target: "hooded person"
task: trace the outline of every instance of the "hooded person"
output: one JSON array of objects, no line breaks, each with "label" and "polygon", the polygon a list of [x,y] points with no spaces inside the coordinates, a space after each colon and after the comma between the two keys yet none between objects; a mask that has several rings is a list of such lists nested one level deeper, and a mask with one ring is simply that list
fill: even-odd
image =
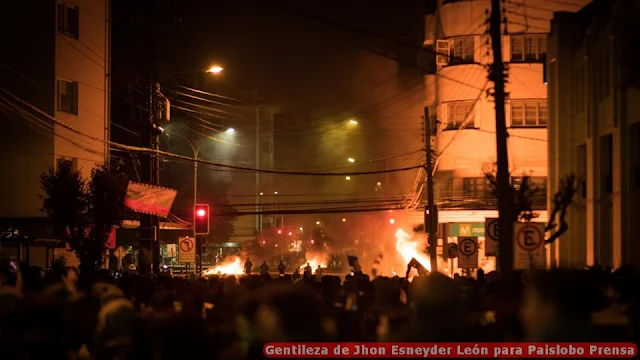
[{"label": "hooded person", "polygon": [[130,332],[135,316],[135,310],[132,302],[125,298],[123,293],[120,289],[113,285],[102,283],[94,285],[93,292],[94,296],[100,300],[101,307],[98,316],[96,335],[102,351],[110,353],[118,353],[127,350],[130,345]]}]

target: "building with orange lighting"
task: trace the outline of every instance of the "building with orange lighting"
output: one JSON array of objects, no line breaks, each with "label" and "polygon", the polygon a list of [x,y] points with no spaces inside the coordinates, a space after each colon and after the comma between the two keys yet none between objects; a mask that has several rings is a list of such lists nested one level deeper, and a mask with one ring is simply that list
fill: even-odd
[{"label": "building with orange lighting", "polygon": [[[46,214],[41,211],[42,201],[37,197],[40,192],[40,174],[52,168],[59,157],[68,158],[87,177],[96,164],[104,162],[109,156],[105,141],[109,139],[110,61],[110,0],[81,1],[77,0],[58,1],[22,0],[6,4],[5,14],[11,14],[3,19],[2,34],[12,34],[6,37],[0,61],[0,86],[7,91],[0,94],[0,131],[4,136],[0,145],[2,176],[0,182],[0,218],[4,233],[9,226],[18,234],[30,235],[31,242],[13,242],[2,239],[2,257],[19,257],[36,265],[46,266],[46,248],[32,245],[42,239],[53,239]],[[53,122],[52,117],[80,131],[74,132]]]},{"label": "building with orange lighting", "polygon": [[[487,65],[492,63],[491,45],[488,30],[488,18],[491,8],[490,0],[439,0],[435,14],[426,16],[424,47],[434,54],[434,66],[425,78],[426,100],[434,136],[431,140],[435,155],[435,196],[439,212],[440,238],[455,242],[460,235],[478,237],[480,245],[480,266],[486,270],[495,268],[495,258],[485,258],[483,248],[485,218],[497,217],[497,201],[484,174],[496,161],[495,111],[493,98],[489,95],[492,85],[488,80]],[[547,132],[548,116],[544,70],[550,21],[554,11],[576,11],[580,6],[569,6],[565,3],[539,0],[503,2],[506,24],[503,37],[503,59],[508,66],[506,120],[509,134],[508,145],[510,169],[515,186],[525,175],[530,176],[533,184],[540,189],[533,203],[540,222],[547,221],[546,199],[547,191]]]},{"label": "building with orange lighting", "polygon": [[608,0],[593,2],[576,13],[557,13],[553,16],[547,63],[549,122],[549,178],[551,189],[556,188],[563,177],[572,172],[580,178],[578,191],[574,198],[575,204],[566,216],[569,229],[553,246],[553,262],[562,266],[580,267],[597,264],[614,267],[626,264],[640,265],[640,231],[637,225],[640,202],[640,76],[633,53],[637,39],[640,34],[632,16],[640,10],[636,1],[635,8],[628,8],[631,2]]}]

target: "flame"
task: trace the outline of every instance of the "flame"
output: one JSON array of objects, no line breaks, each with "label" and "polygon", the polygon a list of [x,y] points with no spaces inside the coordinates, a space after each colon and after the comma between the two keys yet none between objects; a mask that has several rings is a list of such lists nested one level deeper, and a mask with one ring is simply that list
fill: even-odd
[{"label": "flame", "polygon": [[205,271],[203,275],[217,275],[221,274],[226,275],[240,275],[244,274],[244,266],[241,259],[238,256],[226,258],[222,263],[216,266],[211,267]]},{"label": "flame", "polygon": [[315,272],[319,266],[322,268],[327,268],[326,261],[323,256],[313,255],[307,254],[306,256],[307,262],[300,266],[300,270],[304,272],[304,269],[307,265],[308,262],[311,267],[313,272]]},{"label": "flame", "polygon": [[[431,266],[429,256],[417,248],[421,245],[419,241],[410,241],[410,235],[402,229],[398,229],[395,234],[396,238],[396,249],[402,257],[404,261],[408,264],[414,257],[426,270],[431,271]],[[418,274],[410,272],[408,281],[412,281],[413,277]]]}]

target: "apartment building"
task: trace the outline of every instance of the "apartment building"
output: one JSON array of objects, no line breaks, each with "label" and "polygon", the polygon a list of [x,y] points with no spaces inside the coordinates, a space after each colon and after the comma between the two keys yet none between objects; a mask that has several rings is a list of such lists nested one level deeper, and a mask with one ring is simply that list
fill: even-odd
[{"label": "apartment building", "polygon": [[[75,165],[87,177],[95,164],[104,162],[108,155],[104,140],[109,138],[109,90],[110,27],[109,22],[110,0],[22,0],[7,3],[1,33],[5,35],[5,49],[0,56],[0,85],[12,95],[2,92],[0,102],[0,133],[5,135],[0,145],[0,166],[7,171],[0,181],[0,217],[3,227],[9,227],[36,239],[53,237],[47,225],[45,214],[41,210],[39,175],[54,166],[56,159],[62,157],[72,159]],[[23,254],[25,259],[31,257],[32,263],[44,265],[45,251],[36,247],[26,250],[3,241],[2,256],[13,256],[17,252]],[[88,136],[80,135],[54,123],[52,117],[73,127]]]},{"label": "apartment building", "polygon": [[[493,168],[496,160],[495,109],[493,97],[489,95],[492,85],[488,80],[488,65],[492,63],[491,41],[488,31],[488,18],[491,8],[490,0],[441,0],[434,15],[426,16],[425,48],[435,51],[435,64],[429,74],[425,76],[426,99],[425,104],[429,110],[434,137],[431,141],[436,155],[435,166],[435,181],[436,203],[439,209],[440,239],[456,242],[457,236],[477,236],[480,244],[480,266],[488,270],[495,269],[495,258],[483,257],[484,223],[486,218],[497,217],[497,201],[484,174]],[[503,2],[506,26],[503,30],[503,60],[508,67],[506,118],[509,135],[508,144],[510,172],[515,186],[526,174],[540,191],[533,201],[534,209],[538,215],[537,221],[547,222],[547,136],[548,114],[544,70],[550,19],[554,11],[579,9],[559,2],[533,0],[524,2]]]},{"label": "apartment building", "polygon": [[549,179],[551,187],[557,187],[561,179],[571,172],[580,178],[579,190],[574,200],[576,205],[571,207],[567,217],[569,229],[554,245],[553,261],[562,266],[580,267],[596,264],[615,267],[625,264],[640,264],[640,232],[635,223],[640,210],[640,75],[632,54],[639,32],[630,15],[638,13],[638,4],[626,1],[605,0],[592,2],[576,13],[559,12],[553,16],[547,64],[549,123]]}]

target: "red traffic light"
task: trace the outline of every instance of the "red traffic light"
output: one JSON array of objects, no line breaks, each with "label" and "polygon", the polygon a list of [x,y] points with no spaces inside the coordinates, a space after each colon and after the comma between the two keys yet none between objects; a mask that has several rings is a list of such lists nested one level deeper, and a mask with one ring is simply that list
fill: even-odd
[{"label": "red traffic light", "polygon": [[196,204],[194,208],[194,227],[196,235],[205,235],[209,234],[209,204]]}]

